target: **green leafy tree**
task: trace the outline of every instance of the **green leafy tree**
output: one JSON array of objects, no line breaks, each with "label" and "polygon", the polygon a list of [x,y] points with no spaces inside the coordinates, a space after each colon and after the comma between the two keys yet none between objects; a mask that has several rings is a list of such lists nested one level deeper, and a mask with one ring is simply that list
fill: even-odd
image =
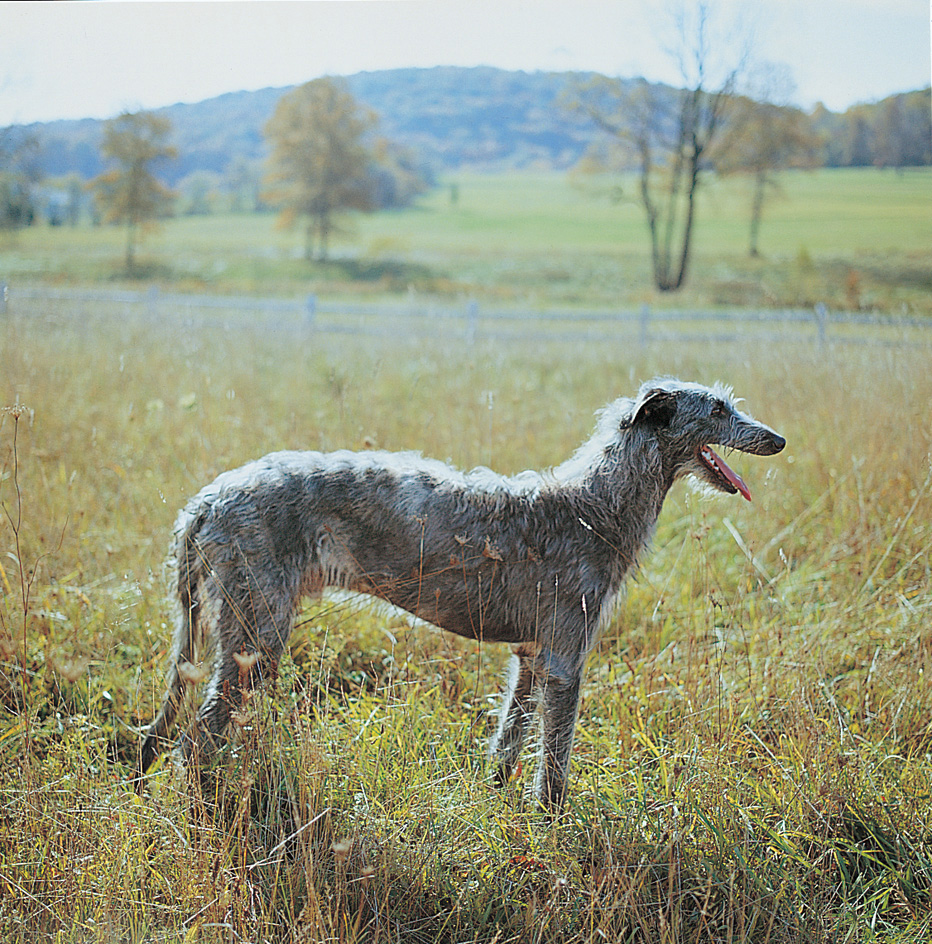
[{"label": "green leafy tree", "polygon": [[69,225],[73,227],[77,226],[80,220],[83,205],[86,201],[86,193],[83,180],[77,172],[70,172],[62,177],[61,184],[67,196],[66,211],[66,219]]},{"label": "green leafy tree", "polygon": [[177,186],[181,197],[181,205],[180,212],[186,215],[207,215],[215,212],[222,180],[219,175],[211,171],[201,169],[194,171],[178,182]]},{"label": "green leafy tree", "polygon": [[263,131],[272,149],[267,166],[265,200],[280,208],[280,223],[291,227],[301,218],[306,218],[305,259],[313,259],[315,239],[320,260],[326,260],[337,214],[351,210],[372,211],[376,206],[370,171],[374,156],[364,141],[378,122],[373,112],[359,106],[342,81],[322,77],[307,83],[283,96]]},{"label": "green leafy tree", "polygon": [[232,159],[225,172],[222,186],[229,197],[230,209],[234,212],[258,212],[262,207],[261,197],[263,172],[261,160],[249,158],[240,153]]},{"label": "green leafy tree", "polygon": [[136,247],[142,231],[153,226],[156,220],[170,213],[175,193],[156,177],[154,172],[158,165],[177,156],[176,149],[168,143],[172,132],[170,119],[150,112],[141,111],[133,113],[124,113],[104,124],[101,154],[115,165],[90,182],[102,220],[115,223],[125,223],[127,228],[126,267],[128,273],[134,274],[136,270]]},{"label": "green leafy tree", "polygon": [[13,230],[32,223],[36,214],[36,188],[42,176],[39,163],[40,147],[36,134],[11,126],[0,130],[0,230]]}]

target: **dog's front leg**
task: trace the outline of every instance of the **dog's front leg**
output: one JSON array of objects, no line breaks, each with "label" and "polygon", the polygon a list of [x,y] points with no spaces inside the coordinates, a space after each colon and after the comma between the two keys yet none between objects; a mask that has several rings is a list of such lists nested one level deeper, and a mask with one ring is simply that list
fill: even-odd
[{"label": "dog's front leg", "polygon": [[542,714],[542,755],[535,779],[535,794],[544,808],[551,812],[558,812],[562,807],[566,794],[568,771],[579,702],[583,665],[571,665],[565,660],[551,653],[546,657],[547,671],[542,680],[541,708]]}]

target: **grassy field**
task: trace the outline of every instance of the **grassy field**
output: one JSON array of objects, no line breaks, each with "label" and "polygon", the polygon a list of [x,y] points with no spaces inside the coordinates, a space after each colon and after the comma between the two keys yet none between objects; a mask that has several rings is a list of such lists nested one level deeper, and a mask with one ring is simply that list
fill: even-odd
[{"label": "grassy field", "polygon": [[[380,942],[466,944],[768,942],[920,944],[932,938],[932,490],[932,375],[929,346],[764,344],[474,343],[288,333],[262,323],[223,331],[205,321],[178,333],[131,313],[100,318],[92,306],[45,301],[24,318],[14,299],[0,325],[0,940],[14,942]],[[277,689],[254,698],[237,744],[211,776],[189,780],[164,761],[137,792],[128,780],[139,736],[158,704],[171,629],[163,566],[176,509],[216,473],[276,448],[414,448],[465,468],[484,463],[506,473],[558,463],[591,431],[594,410],[656,373],[733,384],[751,412],[787,436],[788,448],[774,459],[734,458],[755,499],[701,498],[679,485],[667,501],[652,549],[588,666],[567,812],[551,826],[524,796],[535,762],[532,745],[513,784],[496,790],[484,757],[506,652],[443,635],[370,604],[335,597],[301,611]],[[761,261],[745,259],[747,187],[740,181],[716,181],[705,191],[691,287],[670,299],[650,291],[641,215],[632,203],[609,204],[551,174],[460,176],[457,204],[442,187],[408,211],[358,219],[330,265],[306,266],[295,234],[276,231],[271,216],[172,219],[147,239],[143,255],[151,281],[169,290],[297,296],[478,298],[485,306],[812,305],[932,314],[932,176],[927,172],[848,171],[790,175],[764,221]],[[62,285],[123,284],[119,229],[35,227],[0,241],[0,281]]]},{"label": "grassy field", "polygon": [[[794,345],[598,347],[451,346],[322,337],[311,343],[262,331],[168,333],[127,319],[103,335],[50,309],[47,319],[8,319],[0,325],[0,551],[0,938],[6,941],[571,942],[925,942],[932,934],[932,593],[931,379],[928,349],[845,347],[814,354]],[[190,783],[164,762],[137,793],[127,781],[137,736],[158,702],[170,631],[162,564],[177,507],[222,469],[278,447],[418,449],[465,467],[483,462],[506,472],[554,464],[590,433],[593,410],[656,373],[733,383],[753,413],[785,434],[790,445],[775,459],[736,458],[756,500],[702,499],[681,486],[669,498],[650,554],[591,661],[583,699],[568,811],[552,827],[524,797],[534,759],[504,792],[493,788],[483,754],[505,653],[420,628],[385,610],[336,598],[301,613],[277,690],[254,700],[237,748],[212,778]],[[212,221],[172,223],[204,240]]]},{"label": "grassy field", "polygon": [[[925,169],[896,172],[867,169],[784,174],[781,189],[766,205],[761,241],[764,258],[752,260],[746,255],[750,189],[745,179],[711,180],[702,192],[690,279],[685,292],[660,296],[652,288],[646,227],[633,180],[621,180],[622,200],[613,204],[595,182],[553,173],[459,174],[424,196],[413,209],[350,219],[348,233],[334,246],[334,264],[312,266],[302,261],[300,234],[278,231],[271,214],[170,219],[145,241],[141,262],[147,278],[183,290],[295,295],[312,290],[323,296],[388,296],[412,292],[445,298],[474,297],[484,302],[574,306],[696,305],[811,306],[820,301],[832,308],[932,314],[932,280],[928,263],[932,250],[932,172]],[[30,281],[77,284],[121,281],[123,231],[112,227],[49,228],[40,225],[0,241],[0,277],[13,283]],[[457,185],[458,199],[453,203],[449,184]]]}]

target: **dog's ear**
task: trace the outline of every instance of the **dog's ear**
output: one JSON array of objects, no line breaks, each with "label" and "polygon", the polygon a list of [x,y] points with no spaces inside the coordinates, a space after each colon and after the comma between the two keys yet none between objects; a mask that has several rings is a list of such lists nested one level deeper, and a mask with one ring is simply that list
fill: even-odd
[{"label": "dog's ear", "polygon": [[632,426],[644,423],[657,427],[667,426],[672,421],[677,409],[675,393],[658,388],[647,390],[636,402],[632,419]]}]

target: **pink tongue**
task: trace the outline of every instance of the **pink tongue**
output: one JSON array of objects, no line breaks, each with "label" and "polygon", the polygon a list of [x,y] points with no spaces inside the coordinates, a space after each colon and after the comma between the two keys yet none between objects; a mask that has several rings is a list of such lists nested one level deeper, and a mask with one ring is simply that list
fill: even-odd
[{"label": "pink tongue", "polygon": [[751,501],[751,495],[747,486],[740,476],[729,467],[711,448],[707,446],[704,451],[709,454],[715,467],[740,493],[746,500]]}]

